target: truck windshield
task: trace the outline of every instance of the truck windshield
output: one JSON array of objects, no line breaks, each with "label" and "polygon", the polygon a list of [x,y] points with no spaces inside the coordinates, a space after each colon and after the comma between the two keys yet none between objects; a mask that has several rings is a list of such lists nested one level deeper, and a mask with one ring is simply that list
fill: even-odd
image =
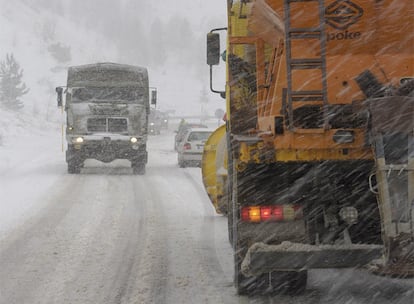
[{"label": "truck windshield", "polygon": [[87,102],[118,102],[134,103],[141,102],[143,99],[145,91],[144,89],[140,89],[136,87],[87,87],[83,88],[72,88],[72,102],[76,103]]}]

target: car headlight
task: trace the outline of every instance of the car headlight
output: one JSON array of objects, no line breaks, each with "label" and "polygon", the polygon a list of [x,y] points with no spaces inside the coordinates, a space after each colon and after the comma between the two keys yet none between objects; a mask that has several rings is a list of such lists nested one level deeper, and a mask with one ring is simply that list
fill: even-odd
[{"label": "car headlight", "polygon": [[131,137],[130,139],[131,143],[137,143],[138,139],[135,137]]},{"label": "car headlight", "polygon": [[153,126],[155,124],[151,122],[150,125]]},{"label": "car headlight", "polygon": [[81,137],[77,137],[75,140],[75,143],[83,143],[84,141],[85,140]]}]

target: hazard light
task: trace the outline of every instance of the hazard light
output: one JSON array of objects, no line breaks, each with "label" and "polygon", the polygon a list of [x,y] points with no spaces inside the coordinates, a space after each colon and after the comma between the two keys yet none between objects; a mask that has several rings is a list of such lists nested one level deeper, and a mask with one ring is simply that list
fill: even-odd
[{"label": "hazard light", "polygon": [[187,143],[184,144],[183,147],[184,150],[191,150],[191,144],[187,142]]},{"label": "hazard light", "polygon": [[300,219],[303,217],[302,209],[300,205],[271,205],[269,206],[250,206],[242,207],[241,212],[241,220],[244,222],[254,222],[277,221],[290,221]]}]

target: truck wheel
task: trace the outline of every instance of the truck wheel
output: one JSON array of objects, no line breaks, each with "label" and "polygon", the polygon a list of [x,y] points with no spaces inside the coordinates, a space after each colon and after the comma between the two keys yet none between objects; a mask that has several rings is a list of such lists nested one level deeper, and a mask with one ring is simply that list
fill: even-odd
[{"label": "truck wheel", "polygon": [[279,293],[293,295],[298,295],[304,293],[306,289],[308,270],[303,270],[301,271],[281,271],[273,272],[269,274],[271,288],[273,293]]},{"label": "truck wheel", "polygon": [[230,195],[227,199],[227,208],[228,212],[227,216],[228,228],[228,235],[229,241],[232,246],[234,245],[233,242],[233,211],[232,206],[231,197]]},{"label": "truck wheel", "polygon": [[250,295],[256,293],[262,293],[263,288],[269,285],[262,281],[263,277],[262,276],[256,277],[255,276],[247,277],[241,273],[241,265],[248,249],[247,243],[238,232],[238,207],[239,209],[238,199],[239,195],[238,190],[238,178],[237,170],[235,166],[235,161],[233,162],[231,181],[231,204],[229,209],[230,211],[228,218],[229,239],[232,244],[234,260],[234,284],[238,295]]},{"label": "truck wheel", "polygon": [[133,174],[140,175],[144,175],[146,171],[146,167],[144,163],[135,163],[137,164],[132,164],[132,166]]},{"label": "truck wheel", "polygon": [[255,290],[257,293],[258,289],[256,287],[256,277],[248,277],[244,276],[241,272],[241,268],[242,258],[243,260],[245,250],[235,250],[234,253],[234,284],[238,295],[251,295]]},{"label": "truck wheel", "polygon": [[83,160],[79,158],[81,157],[78,152],[74,149],[73,145],[68,145],[66,153],[66,159],[68,167],[68,169],[67,169],[69,174],[79,174],[83,165]]},{"label": "truck wheel", "polygon": [[241,271],[241,264],[247,250],[247,246],[234,252],[234,265],[235,269],[234,278],[234,283],[236,288],[237,294],[242,295],[257,295],[270,294],[274,292],[273,284],[272,286],[271,281],[271,276],[267,273],[261,275],[248,277],[244,275]]},{"label": "truck wheel", "polygon": [[237,253],[235,251],[235,286],[239,295],[269,294],[275,294],[298,295],[305,293],[307,282],[307,270],[299,271],[280,271],[269,273],[265,273],[258,276],[246,277],[241,272],[241,265],[242,259],[236,257]]},{"label": "truck wheel", "polygon": [[79,174],[81,171],[81,165],[78,164],[80,163],[74,162],[68,162],[68,173],[71,174]]}]

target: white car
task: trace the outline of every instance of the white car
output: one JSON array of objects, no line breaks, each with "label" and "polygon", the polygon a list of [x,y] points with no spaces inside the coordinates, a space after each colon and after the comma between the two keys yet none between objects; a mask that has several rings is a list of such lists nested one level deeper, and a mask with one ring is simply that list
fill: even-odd
[{"label": "white car", "polygon": [[188,130],[185,134],[183,141],[180,142],[177,148],[178,156],[178,163],[179,167],[183,168],[191,164],[192,165],[200,166],[201,164],[202,156],[205,143],[211,134],[214,130],[203,128],[193,128]]}]

